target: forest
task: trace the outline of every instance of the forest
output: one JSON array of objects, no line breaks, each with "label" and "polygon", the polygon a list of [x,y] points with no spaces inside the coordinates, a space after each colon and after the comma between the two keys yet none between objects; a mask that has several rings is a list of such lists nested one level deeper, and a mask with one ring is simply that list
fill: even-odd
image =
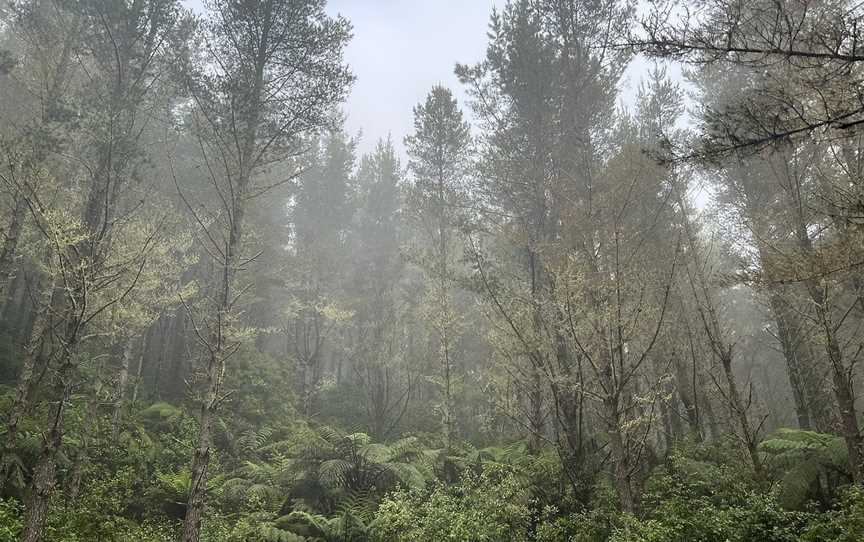
[{"label": "forest", "polygon": [[[0,542],[507,542],[856,542],[864,540],[864,436],[858,398],[864,386],[864,51],[864,3],[843,0],[505,0],[490,14],[480,62],[452,59],[459,88],[436,85],[415,101],[410,135],[368,143],[347,128],[346,100],[357,78],[344,54],[356,30],[319,0],[92,0],[0,0]],[[637,62],[644,67],[633,99],[625,99],[624,75]]]}]

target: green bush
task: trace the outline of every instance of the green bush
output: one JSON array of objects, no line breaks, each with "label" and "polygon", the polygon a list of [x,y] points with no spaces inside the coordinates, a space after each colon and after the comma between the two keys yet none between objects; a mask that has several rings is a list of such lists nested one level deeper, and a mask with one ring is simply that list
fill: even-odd
[{"label": "green bush", "polygon": [[801,542],[859,542],[864,539],[864,489],[859,486],[850,486],[842,493],[835,508],[825,513],[817,514],[800,537]]},{"label": "green bush", "polygon": [[373,527],[374,539],[383,542],[441,541],[445,540],[486,542],[525,541],[529,540],[535,513],[529,491],[512,469],[499,466],[489,466],[478,474],[470,470],[465,472],[458,484],[447,486],[440,484],[426,490],[405,490],[396,492],[382,502]]},{"label": "green bush", "polygon": [[15,542],[22,527],[21,510],[20,504],[14,499],[0,500],[0,542]]}]

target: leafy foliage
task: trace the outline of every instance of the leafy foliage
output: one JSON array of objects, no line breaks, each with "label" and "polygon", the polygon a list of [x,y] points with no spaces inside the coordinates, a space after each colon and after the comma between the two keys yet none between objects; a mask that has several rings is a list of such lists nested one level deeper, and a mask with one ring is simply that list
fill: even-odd
[{"label": "leafy foliage", "polygon": [[783,428],[761,443],[759,449],[765,455],[767,464],[773,468],[779,477],[779,500],[786,508],[801,509],[808,500],[818,495],[821,490],[821,485],[834,486],[838,477],[847,477],[848,455],[846,446],[841,437],[808,431]]},{"label": "leafy foliage", "polygon": [[429,490],[404,490],[393,494],[381,504],[374,527],[377,540],[389,542],[424,540],[475,540],[485,542],[523,541],[528,540],[534,514],[530,493],[510,468],[489,467],[479,474],[467,471],[455,486],[436,485]]}]

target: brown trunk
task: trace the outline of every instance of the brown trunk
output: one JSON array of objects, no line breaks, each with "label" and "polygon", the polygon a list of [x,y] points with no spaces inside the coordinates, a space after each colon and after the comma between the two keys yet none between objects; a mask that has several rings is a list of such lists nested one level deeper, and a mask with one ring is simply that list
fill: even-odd
[{"label": "brown trunk", "polygon": [[199,421],[200,425],[199,433],[192,461],[190,490],[187,503],[186,514],[184,520],[182,542],[198,542],[199,538],[206,496],[206,490],[209,474],[208,470],[211,452],[212,422],[213,415],[218,403],[222,372],[224,365],[221,359],[213,355],[208,360],[206,384],[206,396],[202,402]]},{"label": "brown trunk", "polygon": [[[857,483],[864,483],[864,465],[862,461],[864,457],[864,440],[861,433],[855,406],[854,382],[851,370],[847,369],[843,361],[842,353],[835,332],[833,323],[824,306],[824,301],[821,305],[818,301],[816,307],[817,316],[823,328],[825,342],[831,369],[834,392],[840,412],[842,434],[847,448],[849,469],[853,479]],[[817,294],[816,299],[822,300],[822,296]]]},{"label": "brown trunk", "polygon": [[[118,372],[118,378],[112,417],[112,440],[116,440],[121,426],[127,391],[130,365],[135,352],[135,340],[129,338],[124,347],[120,368]],[[138,357],[143,356],[143,344],[142,350]]]},{"label": "brown trunk", "polygon": [[219,283],[216,290],[219,296],[215,309],[216,316],[207,345],[208,355],[205,396],[201,406],[199,434],[192,461],[191,484],[183,526],[182,542],[198,542],[206,499],[206,488],[211,448],[212,419],[218,406],[225,366],[225,334],[227,326],[226,319],[229,315],[234,301],[232,287],[238,261],[243,231],[247,195],[253,171],[253,159],[261,112],[259,101],[264,83],[264,61],[259,59],[255,74],[255,85],[251,97],[256,102],[251,103],[239,161],[240,169],[231,206],[232,210],[226,244],[220,271]]},{"label": "brown trunk", "polygon": [[625,436],[622,434],[619,408],[617,399],[613,397],[604,400],[607,420],[607,429],[609,433],[609,443],[611,456],[613,464],[613,474],[620,507],[622,512],[633,514],[638,513],[638,497],[635,490],[632,477],[633,473]]},{"label": "brown trunk", "polygon": [[43,538],[44,526],[47,522],[48,504],[56,483],[56,468],[54,460],[47,460],[43,457],[40,461],[34,473],[31,492],[25,502],[26,511],[24,528],[19,537],[19,542],[41,542]]},{"label": "brown trunk", "polygon": [[13,460],[11,456],[17,443],[18,430],[21,419],[29,409],[29,396],[40,354],[43,340],[47,327],[54,289],[52,282],[42,294],[42,298],[38,305],[28,341],[25,345],[23,364],[17,380],[14,399],[6,422],[6,436],[0,457],[0,492],[1,494],[11,474]]},{"label": "brown trunk", "polygon": [[14,202],[12,213],[0,254],[0,304],[5,304],[9,281],[13,273],[15,256],[16,254],[20,236],[25,220],[25,213],[27,208],[26,199],[21,192],[16,192]]},{"label": "brown trunk", "polygon": [[[832,376],[834,394],[840,411],[842,433],[847,449],[849,467],[853,480],[857,483],[864,483],[864,465],[862,465],[862,453],[864,453],[864,441],[857,418],[855,402],[853,371],[846,364],[836,332],[837,328],[828,306],[827,291],[815,278],[809,278],[805,283],[816,313],[816,319],[823,332],[823,339]],[[796,215],[796,232],[799,247],[803,253],[805,262],[814,273],[819,268],[816,264],[817,258],[803,217],[800,213]]]},{"label": "brown trunk", "polygon": [[[34,476],[31,482],[25,509],[24,526],[19,538],[19,542],[37,542],[42,540],[50,501],[56,486],[56,468],[57,456],[62,445],[66,407],[74,386],[76,366],[73,361],[73,353],[77,342],[80,322],[75,316],[74,310],[69,310],[66,316],[66,329],[62,354],[56,374],[56,403],[51,410],[52,427],[44,439],[39,460],[34,470]],[[75,292],[71,295],[80,295],[80,292]]]},{"label": "brown trunk", "polygon": [[675,355],[673,360],[674,364],[677,396],[684,409],[689,432],[699,443],[704,439],[700,417],[698,397],[697,355],[690,327],[686,324],[689,347],[690,367],[685,366],[684,356]]},{"label": "brown trunk", "polygon": [[721,356],[721,362],[725,379],[727,384],[727,391],[729,403],[733,415],[738,423],[742,438],[753,468],[756,479],[760,481],[764,479],[764,469],[758,451],[758,440],[748,418],[747,414],[748,408],[744,406],[732,368],[732,356],[730,351],[728,354]]},{"label": "brown trunk", "polygon": [[811,417],[805,389],[804,378],[800,365],[799,355],[793,331],[788,322],[788,317],[784,302],[779,293],[770,290],[769,295],[769,301],[777,327],[778,337],[786,362],[787,373],[792,391],[798,425],[802,429],[809,430],[812,426]]},{"label": "brown trunk", "polygon": [[764,480],[764,469],[758,453],[758,435],[751,425],[748,416],[749,405],[745,406],[740,395],[732,367],[733,361],[733,351],[730,341],[726,338],[720,319],[716,303],[701,262],[697,260],[700,250],[690,220],[689,204],[684,198],[682,192],[677,185],[673,185],[673,192],[681,212],[681,221],[690,251],[691,259],[687,267],[689,281],[699,315],[712,350],[721,363],[727,387],[726,400],[738,427],[757,479]]}]

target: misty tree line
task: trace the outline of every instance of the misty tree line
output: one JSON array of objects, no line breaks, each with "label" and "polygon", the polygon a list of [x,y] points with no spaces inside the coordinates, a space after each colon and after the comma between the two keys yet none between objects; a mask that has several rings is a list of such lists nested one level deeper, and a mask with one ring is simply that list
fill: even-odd
[{"label": "misty tree line", "polygon": [[[455,485],[474,449],[522,441],[525,456],[554,460],[558,492],[576,509],[590,508],[606,482],[618,511],[638,517],[655,505],[644,498],[651,475],[683,446],[725,446],[759,488],[779,477],[764,442],[776,431],[795,426],[788,442],[840,442],[829,473],[819,469],[802,488],[829,506],[841,485],[864,483],[864,445],[857,408],[864,300],[862,233],[864,154],[859,7],[839,1],[657,3],[645,10],[618,0],[514,0],[491,16],[486,55],[478,64],[455,66],[469,103],[459,104],[450,89],[437,86],[415,108],[404,163],[390,138],[362,157],[340,109],[355,77],[342,58],[353,31],[348,20],[326,14],[324,0],[213,0],[199,16],[173,0],[30,0],[3,3],[0,13],[0,197],[2,201],[0,272],[4,432],[0,463],[0,493],[22,503],[19,541],[59,540],[56,509],[71,511],[96,491],[93,480],[120,463],[146,488],[157,478],[164,493],[147,493],[186,541],[230,539],[205,532],[209,517],[240,507],[225,495],[239,487],[262,502],[243,521],[266,526],[292,511],[314,450],[350,450],[352,461],[317,455],[315,512],[334,515],[347,495],[323,492],[328,479],[375,499],[421,475]],[[637,53],[684,64],[687,90],[658,63],[649,70],[631,108],[622,105],[622,75]],[[427,457],[428,472],[403,460]],[[144,456],[134,465],[110,454]],[[117,516],[153,515],[126,507]],[[381,508],[395,515],[398,499]]]}]

